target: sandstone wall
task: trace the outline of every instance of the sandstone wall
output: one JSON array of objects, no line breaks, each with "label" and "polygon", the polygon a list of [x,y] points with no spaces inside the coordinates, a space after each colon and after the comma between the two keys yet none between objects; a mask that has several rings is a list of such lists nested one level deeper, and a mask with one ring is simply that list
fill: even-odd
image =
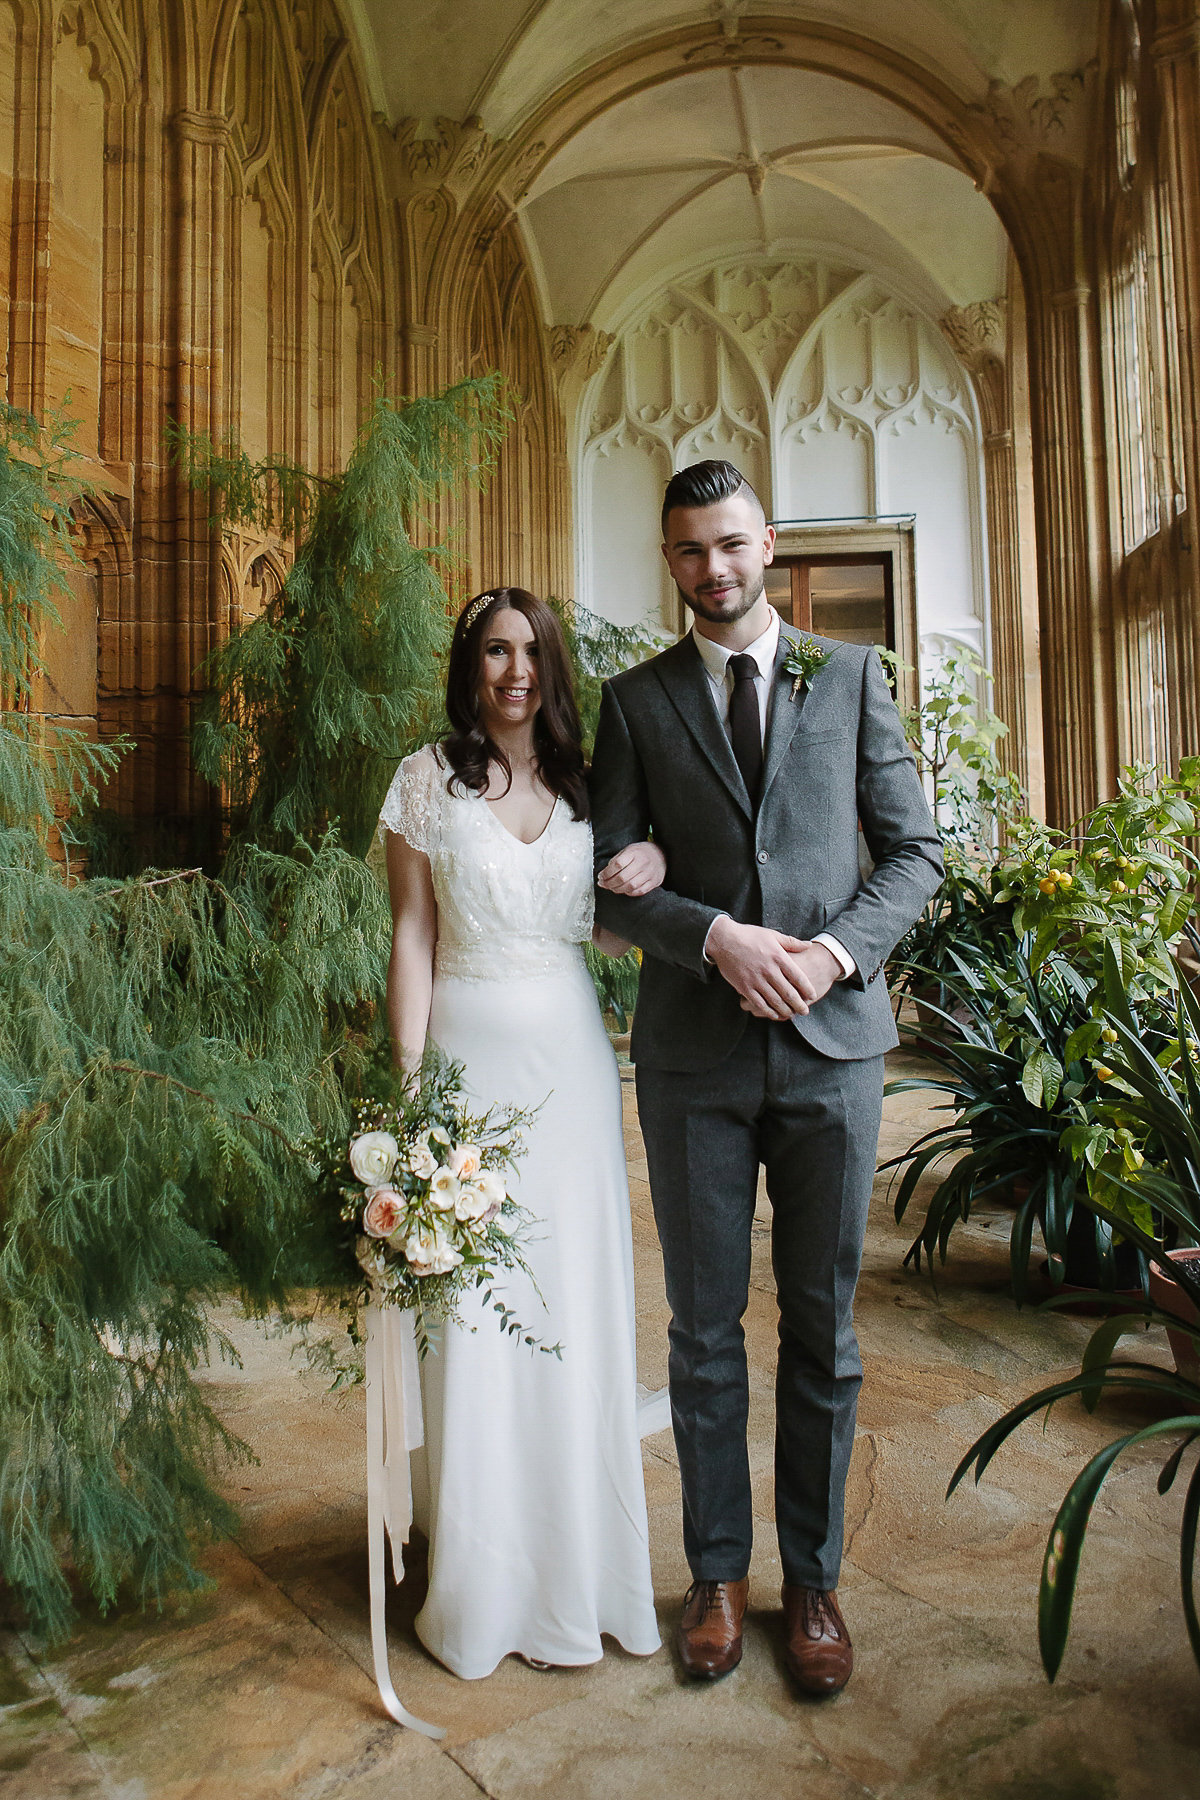
[{"label": "sandstone wall", "polygon": [[567,522],[561,415],[531,284],[511,225],[477,248],[454,285],[458,338],[450,354],[413,363],[410,260],[400,217],[404,140],[372,118],[351,32],[331,0],[0,0],[0,367],[7,399],[40,415],[59,407],[79,421],[76,442],[92,493],[78,504],[82,564],[62,609],[67,630],[46,635],[47,674],[36,704],[50,716],[82,722],[105,738],[126,731],[138,744],[106,798],[122,813],[158,822],[165,850],[205,852],[213,829],[214,801],[192,770],[186,742],[203,656],[231,627],[260,608],[285,577],[290,546],[274,537],[211,530],[207,497],[190,494],[168,464],[163,433],[171,416],[219,441],[232,434],[252,456],[285,456],[327,473],[343,467],[379,375],[396,391],[416,392],[465,372],[498,366],[509,376],[516,421],[488,495],[444,508],[435,528],[455,549],[454,584],[460,592],[506,578],[564,591]]}]

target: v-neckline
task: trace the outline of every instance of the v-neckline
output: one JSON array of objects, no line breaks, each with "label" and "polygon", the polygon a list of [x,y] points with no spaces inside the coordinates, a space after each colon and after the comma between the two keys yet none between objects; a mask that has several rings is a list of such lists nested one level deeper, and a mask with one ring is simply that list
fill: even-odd
[{"label": "v-neckline", "polygon": [[486,795],[482,794],[479,798],[498,827],[515,843],[524,848],[532,848],[541,843],[549,830],[557,812],[561,796],[556,795],[542,830],[534,840],[523,840],[508,828],[500,817],[494,810]]}]

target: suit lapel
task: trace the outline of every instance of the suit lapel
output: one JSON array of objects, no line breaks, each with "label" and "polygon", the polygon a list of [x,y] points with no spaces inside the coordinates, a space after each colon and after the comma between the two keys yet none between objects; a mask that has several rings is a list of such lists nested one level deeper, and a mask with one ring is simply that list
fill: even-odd
[{"label": "suit lapel", "polygon": [[764,749],[764,762],[759,801],[760,808],[789,748],[808,697],[809,685],[806,681],[793,699],[794,677],[784,669],[784,661],[797,637],[785,626],[781,626],[774,668],[774,683],[768,715]]},{"label": "suit lapel", "polygon": [[753,810],[729,740],[718,717],[709,688],[709,678],[690,631],[683,639],[660,657],[655,666],[659,680],[701,751],[714,768],[743,812],[753,817]]}]

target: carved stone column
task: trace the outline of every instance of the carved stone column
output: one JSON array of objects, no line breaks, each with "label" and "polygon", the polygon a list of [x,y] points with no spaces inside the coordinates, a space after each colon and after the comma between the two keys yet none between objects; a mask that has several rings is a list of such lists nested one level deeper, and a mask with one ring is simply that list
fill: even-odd
[{"label": "carved stone column", "polygon": [[[217,113],[181,110],[172,120],[176,152],[175,184],[174,301],[175,391],[170,411],[189,431],[206,432],[219,442],[223,433],[223,344],[224,162],[228,132],[227,120]],[[180,818],[203,810],[206,797],[191,764],[188,741],[194,673],[213,644],[212,607],[219,589],[220,537],[209,525],[210,500],[206,493],[193,491],[178,477],[174,484],[174,620],[160,619],[147,631],[140,689],[157,695],[155,727],[160,746],[156,762],[156,811]]]},{"label": "carved stone column", "polygon": [[1036,812],[1044,810],[1043,754],[1041,732],[1036,614],[1030,620],[1022,578],[1021,525],[1005,302],[996,300],[950,309],[940,323],[960,359],[974,378],[980,408],[983,436],[995,710],[1009,727],[1009,735],[1001,742],[1000,753],[1005,766],[1018,776]]},{"label": "carved stone column", "polygon": [[1179,410],[1175,448],[1180,466],[1175,469],[1175,494],[1165,496],[1174,513],[1169,526],[1175,537],[1177,604],[1172,636],[1175,640],[1173,701],[1175,754],[1195,754],[1200,748],[1200,580],[1200,392],[1200,7],[1195,0],[1158,0],[1156,33],[1151,48],[1156,69],[1159,116],[1157,155],[1162,203],[1170,225],[1170,268],[1166,272],[1173,290],[1176,369],[1174,387]]},{"label": "carved stone column", "polygon": [[1112,791],[1116,770],[1116,714],[1110,576],[1102,485],[1104,452],[1099,403],[1096,310],[1090,250],[1095,241],[1095,203],[1087,172],[1095,110],[1095,67],[1053,76],[1047,95],[1033,76],[1011,88],[993,82],[985,104],[972,109],[976,130],[963,138],[963,151],[980,170],[980,185],[995,194],[1019,260],[1027,298],[1030,385],[1037,521],[1047,812],[1052,823],[1067,824]]}]

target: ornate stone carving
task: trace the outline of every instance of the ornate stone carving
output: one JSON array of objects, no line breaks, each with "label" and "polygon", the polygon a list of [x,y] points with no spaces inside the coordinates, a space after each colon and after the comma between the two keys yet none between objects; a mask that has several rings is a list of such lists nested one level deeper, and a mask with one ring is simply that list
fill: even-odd
[{"label": "ornate stone carving", "polygon": [[1006,353],[1006,329],[1005,302],[1000,298],[949,309],[938,322],[963,364],[973,370],[982,358],[989,356],[1003,360]]},{"label": "ornate stone carving", "polygon": [[556,325],[547,329],[551,361],[559,378],[574,375],[586,380],[601,368],[615,340],[613,334],[597,330],[591,323],[580,326]]},{"label": "ornate stone carving", "polygon": [[1097,90],[1097,64],[1094,59],[1081,69],[1051,75],[1048,93],[1043,93],[1040,78],[1032,74],[1010,87],[996,80],[990,83],[985,101],[968,109],[982,128],[982,134],[994,148],[993,163],[1025,163],[1046,152],[1066,158],[1082,168],[1086,160],[1093,107]]},{"label": "ornate stone carving", "polygon": [[785,46],[782,39],[759,33],[743,36],[738,29],[730,34],[726,25],[721,35],[692,46],[684,51],[682,60],[691,67],[723,62],[734,64],[744,61],[749,54],[758,57],[783,54]]},{"label": "ornate stone carving", "polygon": [[478,116],[473,115],[462,121],[441,117],[436,120],[434,136],[420,137],[416,135],[418,121],[412,118],[403,119],[396,126],[394,140],[400,155],[403,184],[410,193],[424,192],[445,186],[461,194],[468,190],[496,147]]}]

